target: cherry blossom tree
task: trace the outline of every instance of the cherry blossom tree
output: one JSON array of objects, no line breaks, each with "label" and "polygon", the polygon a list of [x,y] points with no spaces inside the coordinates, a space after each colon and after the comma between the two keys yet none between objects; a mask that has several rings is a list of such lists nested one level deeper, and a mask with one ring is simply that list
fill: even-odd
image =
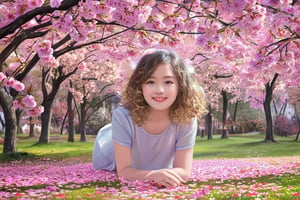
[{"label": "cherry blossom tree", "polygon": [[294,105],[295,111],[295,116],[298,123],[298,127],[299,127],[295,140],[295,141],[299,141],[300,139],[300,107],[300,86],[293,86],[286,89],[288,90],[289,102],[290,103],[293,105]]},{"label": "cherry blossom tree", "polygon": [[[210,27],[200,27],[204,34],[198,37],[198,43],[208,51],[214,52],[213,56],[220,55],[225,56],[223,62],[219,64],[222,67],[228,67],[235,71],[240,80],[239,88],[247,88],[244,100],[250,97],[253,106],[263,106],[266,116],[267,128],[265,141],[274,141],[270,105],[274,93],[285,87],[282,85],[288,85],[299,84],[299,60],[294,56],[299,56],[299,22],[297,16],[299,16],[299,1],[293,1],[286,2],[276,1],[254,1],[246,3],[246,1],[230,1],[219,3],[217,8],[220,14],[219,18],[225,21],[232,20],[231,23],[224,23],[227,25],[215,28],[214,27],[221,24],[215,24],[211,23]],[[206,53],[201,53],[201,65],[205,65],[207,61],[216,58]],[[216,34],[217,31],[230,36],[230,40],[220,34]],[[230,13],[221,12],[225,5]],[[232,18],[232,16],[240,16],[237,18]],[[206,33],[211,35],[205,37]],[[229,10],[230,6],[234,10]],[[222,45],[225,41],[227,45]],[[245,7],[250,8],[245,10]]]},{"label": "cherry blossom tree", "polygon": [[[87,122],[93,113],[97,111],[102,105],[105,100],[114,96],[115,96],[114,91],[111,87],[113,84],[116,75],[114,75],[117,71],[117,69],[114,69],[114,65],[107,61],[102,62],[93,56],[91,56],[89,60],[91,60],[85,64],[90,66],[83,69],[84,73],[82,73],[77,76],[73,77],[72,83],[73,87],[72,92],[72,96],[76,99],[75,103],[76,109],[77,107],[79,125],[80,141],[86,141],[86,137],[85,128]],[[99,71],[99,66],[104,69]]]}]

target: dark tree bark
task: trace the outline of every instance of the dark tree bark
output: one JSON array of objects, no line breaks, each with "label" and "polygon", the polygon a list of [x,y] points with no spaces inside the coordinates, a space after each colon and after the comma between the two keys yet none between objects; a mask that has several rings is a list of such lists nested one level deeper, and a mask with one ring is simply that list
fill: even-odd
[{"label": "dark tree bark", "polygon": [[60,135],[64,134],[63,133],[64,128],[66,119],[67,119],[69,113],[67,112],[69,111],[67,111],[63,119],[60,130]]},{"label": "dark tree bark", "polygon": [[43,104],[42,104],[44,107],[44,111],[41,116],[41,133],[39,139],[39,143],[49,143],[49,133],[51,122],[51,117],[52,113],[51,112],[53,100],[49,99],[51,98],[49,96]]},{"label": "dark tree bark", "polygon": [[[67,110],[68,116],[68,142],[74,142],[74,132],[75,134],[74,127],[74,112],[72,104],[73,98],[72,92],[68,91],[67,99],[67,103],[68,111]],[[71,82],[70,80],[70,84],[71,86]]]},{"label": "dark tree bark", "polygon": [[16,153],[16,138],[17,130],[16,121],[16,117],[15,110],[14,112],[11,108],[12,106],[11,102],[12,102],[11,98],[4,89],[5,88],[1,88],[0,91],[0,104],[2,108],[5,118],[5,133],[4,140],[3,153]]},{"label": "dark tree bark", "polygon": [[79,127],[80,137],[80,141],[85,142],[86,140],[86,133],[85,129],[86,119],[85,121],[86,117],[86,112],[87,100],[85,96],[82,103],[80,103],[80,120]]},{"label": "dark tree bark", "polygon": [[5,124],[4,119],[2,119],[1,115],[0,118],[0,122],[3,130],[4,128],[5,130]]},{"label": "dark tree bark", "polygon": [[235,105],[232,121],[233,123],[230,128],[230,133],[233,133],[231,134],[235,133],[235,125],[237,113],[239,100],[238,102],[238,99],[235,104]]},{"label": "dark tree bark", "polygon": [[228,103],[228,98],[227,94],[228,95],[226,91],[222,90],[221,95],[222,93],[223,101],[223,108],[222,123],[223,123],[222,126],[222,132],[221,139],[227,139],[228,137],[228,129],[226,125],[227,119]]},{"label": "dark tree bark", "polygon": [[17,134],[22,134],[23,132],[22,128],[20,126],[20,122],[22,111],[23,110],[16,109],[15,113],[16,111],[16,122],[17,130]]},{"label": "dark tree bark", "polygon": [[35,124],[31,121],[34,121],[32,119],[34,118],[30,117],[29,118],[29,129],[30,127],[29,132],[29,137],[34,137],[35,135],[34,128]]},{"label": "dark tree bark", "polygon": [[265,100],[263,103],[264,110],[265,114],[266,126],[266,133],[264,141],[267,142],[276,142],[274,138],[273,125],[272,115],[271,110],[271,103],[273,96],[273,92],[275,88],[275,84],[279,76],[280,75],[276,73],[274,76],[272,81],[265,84]]},{"label": "dark tree bark", "polygon": [[207,134],[207,139],[209,140],[213,139],[212,132],[212,112],[211,105],[209,105],[208,108],[208,112],[205,116],[205,130]]}]

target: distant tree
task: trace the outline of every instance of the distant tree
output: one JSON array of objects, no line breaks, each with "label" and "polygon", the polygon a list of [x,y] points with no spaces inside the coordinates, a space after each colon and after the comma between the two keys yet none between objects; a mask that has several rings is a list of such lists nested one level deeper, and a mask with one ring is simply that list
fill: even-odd
[{"label": "distant tree", "polygon": [[296,135],[295,141],[300,141],[300,109],[300,86],[298,85],[299,86],[295,86],[287,88],[289,97],[289,104],[290,102],[293,106],[294,104],[295,112],[295,116],[296,120],[298,123],[298,127],[299,127],[298,131]]}]

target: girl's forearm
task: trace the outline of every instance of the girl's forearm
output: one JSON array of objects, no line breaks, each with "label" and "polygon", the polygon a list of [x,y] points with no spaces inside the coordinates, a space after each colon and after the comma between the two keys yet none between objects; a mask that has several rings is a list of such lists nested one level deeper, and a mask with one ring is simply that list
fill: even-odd
[{"label": "girl's forearm", "polygon": [[189,179],[190,175],[190,172],[182,168],[172,168],[168,169],[152,170],[142,170],[129,167],[123,169],[118,171],[118,176],[123,178],[127,180],[139,180],[146,181],[144,180],[154,181],[156,177],[157,176],[162,175],[163,177],[164,173],[168,172],[172,174],[176,175],[176,177],[180,177],[180,182],[185,182]]},{"label": "girl's forearm", "polygon": [[117,171],[118,175],[118,176],[123,178],[127,180],[150,180],[149,177],[149,176],[153,170],[142,170],[129,167],[127,167]]}]

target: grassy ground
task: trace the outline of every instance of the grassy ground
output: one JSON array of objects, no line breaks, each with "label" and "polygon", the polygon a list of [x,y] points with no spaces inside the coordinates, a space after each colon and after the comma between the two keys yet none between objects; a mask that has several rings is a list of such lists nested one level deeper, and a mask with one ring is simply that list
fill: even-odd
[{"label": "grassy ground", "polygon": [[[194,159],[230,158],[264,157],[291,156],[300,156],[300,142],[295,142],[293,137],[284,138],[276,137],[277,143],[267,143],[263,142],[264,138],[264,135],[258,134],[253,134],[249,135],[245,134],[236,136],[232,135],[227,139],[220,139],[220,135],[215,135],[211,141],[204,138],[197,137],[196,143],[194,149]],[[79,142],[79,135],[76,135],[74,143],[67,142],[67,135],[51,135],[50,144],[37,144],[38,138],[28,138],[23,135],[18,136],[17,143],[17,152],[26,152],[22,157],[41,157],[55,159],[63,159],[75,157],[81,157],[88,162],[91,161],[92,153],[95,137],[94,135],[87,135],[87,142]],[[0,151],[2,152],[3,147],[1,144]]]},{"label": "grassy ground", "polygon": [[[87,142],[80,142],[79,135],[76,135],[75,142],[67,142],[67,135],[52,134],[50,137],[50,143],[46,144],[38,144],[38,138],[29,138],[24,135],[19,135],[17,139],[17,150],[21,155],[21,157],[26,158],[34,158],[38,157],[54,159],[59,160],[71,158],[76,157],[80,157],[88,162],[91,161],[92,152],[95,138],[95,136],[91,135],[87,135]],[[5,156],[0,156],[0,160],[2,157],[2,160],[6,158]],[[3,146],[0,146],[1,153]]]},{"label": "grassy ground", "polygon": [[249,135],[245,134],[246,135],[231,136],[227,139],[220,139],[220,136],[214,136],[212,140],[208,141],[206,138],[202,138],[198,137],[194,150],[194,158],[197,159],[223,158],[236,158],[259,157],[265,157],[288,156],[293,156],[300,155],[300,151],[299,150],[300,146],[300,142],[295,142],[293,137],[284,138],[280,137],[276,137],[276,143],[267,143],[263,142],[264,138],[264,135],[258,134],[253,134]]}]

